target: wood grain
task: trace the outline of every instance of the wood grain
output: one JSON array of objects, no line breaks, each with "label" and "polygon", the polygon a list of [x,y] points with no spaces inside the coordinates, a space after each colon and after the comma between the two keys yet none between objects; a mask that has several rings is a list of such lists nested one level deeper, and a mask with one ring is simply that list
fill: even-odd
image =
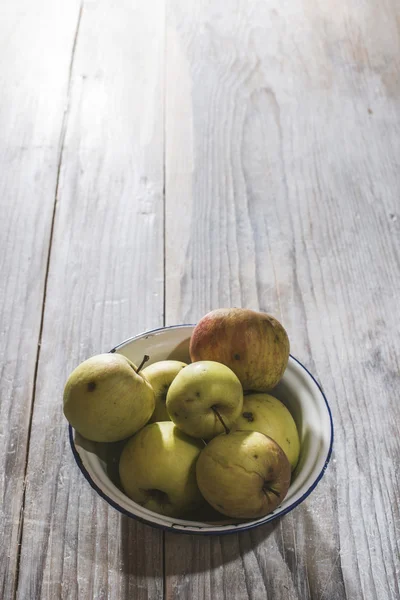
[{"label": "wood grain", "polygon": [[291,338],[292,350],[321,381],[331,403],[336,432],[334,457],[321,484],[304,504],[272,526],[228,538],[192,538],[166,535],[166,597],[305,600],[399,598],[400,542],[399,482],[400,446],[395,424],[399,422],[399,326],[397,299],[400,289],[399,264],[400,48],[398,4],[392,0],[383,4],[373,0],[358,3],[306,0],[289,3],[239,0],[188,2],[169,0],[167,27],[166,146],[166,322],[194,322],[207,311],[218,306],[243,306],[270,311],[283,321]]},{"label": "wood grain", "polygon": [[[14,595],[17,566],[27,447],[38,344],[40,336],[43,295],[60,149],[60,144],[70,57],[79,6],[73,1],[64,6],[63,2],[43,0],[34,6],[21,0],[16,0],[12,6],[2,3],[0,7],[0,212],[0,363],[1,367],[0,388],[0,597],[9,600]],[[53,24],[48,28],[48,18]]]},{"label": "wood grain", "polygon": [[[331,0],[264,1],[180,0],[58,2],[17,0],[0,6],[0,247],[1,305],[0,344],[0,497],[0,597],[10,599],[192,598],[301,600],[398,599],[400,563],[399,405],[397,400],[400,377],[398,299],[400,288],[400,175],[400,9],[395,0],[335,3]],[[333,411],[336,431],[334,456],[324,479],[306,502],[277,522],[244,534],[217,538],[166,535],[163,588],[163,534],[121,517],[93,492],[72,460],[61,405],[63,383],[73,367],[92,354],[107,350],[132,333],[163,324],[164,300],[167,323],[193,322],[215,306],[247,306],[272,312],[286,324],[294,352],[322,382]],[[164,155],[166,188],[164,256]]]},{"label": "wood grain", "polygon": [[83,3],[72,65],[53,235],[27,472],[27,482],[17,599],[45,599],[162,598],[162,533],[124,518],[95,494],[74,463],[67,436],[67,423],[62,413],[62,393],[65,380],[73,368],[87,357],[110,349],[118,342],[144,329],[162,325],[163,319],[163,70],[164,27],[163,5],[160,0],[141,2],[99,0]]}]

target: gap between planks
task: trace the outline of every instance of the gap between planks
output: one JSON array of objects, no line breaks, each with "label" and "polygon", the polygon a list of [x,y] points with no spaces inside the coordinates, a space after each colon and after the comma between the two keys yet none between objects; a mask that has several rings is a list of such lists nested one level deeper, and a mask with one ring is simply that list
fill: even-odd
[{"label": "gap between planks", "polygon": [[33,412],[36,394],[38,369],[40,358],[42,337],[44,320],[48,282],[50,264],[56,214],[59,189],[60,176],[61,172],[70,105],[73,66],[83,11],[83,3],[81,3],[79,10],[74,36],[68,73],[66,105],[63,116],[61,127],[58,154],[56,183],[55,190],[47,256],[44,282],[42,306],[34,374],[29,416],[29,420],[27,436],[27,443],[25,455],[25,463],[22,498],[21,503],[19,520],[17,561],[14,579],[14,600],[16,600],[18,592],[19,577],[24,520],[24,514],[26,495],[26,479],[32,426]]}]

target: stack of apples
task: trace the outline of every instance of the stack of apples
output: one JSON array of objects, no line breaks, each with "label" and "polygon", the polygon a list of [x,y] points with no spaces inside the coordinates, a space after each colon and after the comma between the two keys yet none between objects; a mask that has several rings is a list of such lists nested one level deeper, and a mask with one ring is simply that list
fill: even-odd
[{"label": "stack of apples", "polygon": [[95,356],[82,363],[71,374],[64,389],[64,414],[73,427],[83,436],[92,441],[113,443],[126,440],[119,462],[119,473],[123,491],[134,501],[148,509],[167,516],[184,518],[195,515],[210,506],[220,515],[236,519],[260,518],[274,511],[286,496],[300,454],[300,443],[295,421],[286,406],[269,393],[281,380],[289,360],[289,339],[283,326],[270,315],[246,309],[231,308],[212,311],[200,320],[190,337],[190,364],[172,360],[159,361],[142,368],[150,357],[146,356],[139,368],[121,354],[111,353]]}]

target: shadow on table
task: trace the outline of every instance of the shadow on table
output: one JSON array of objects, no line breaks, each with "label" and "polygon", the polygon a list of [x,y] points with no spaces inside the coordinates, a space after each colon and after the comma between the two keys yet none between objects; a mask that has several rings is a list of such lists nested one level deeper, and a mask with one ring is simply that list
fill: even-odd
[{"label": "shadow on table", "polygon": [[[225,565],[254,550],[272,534],[279,523],[279,519],[246,532],[222,535],[192,535],[170,532],[164,532],[121,514],[120,521],[121,566],[124,573],[134,578],[163,577],[163,569],[165,565],[167,575],[182,573],[199,573]],[[121,488],[118,469],[120,455],[124,446],[125,442],[113,444],[97,444],[85,441],[82,437],[79,444],[97,455],[104,465],[104,469],[110,479],[117,487]],[[225,524],[226,518],[209,507],[201,513],[186,516],[190,520],[199,520],[213,524]]]},{"label": "shadow on table", "polygon": [[183,574],[187,575],[205,572],[233,562],[248,553],[255,551],[257,547],[268,539],[279,525],[279,519],[251,530],[238,533],[223,535],[192,535],[164,532],[160,530],[138,522],[123,515],[120,522],[121,532],[121,546],[122,568],[125,574],[134,577],[163,577],[164,564],[167,576]]}]

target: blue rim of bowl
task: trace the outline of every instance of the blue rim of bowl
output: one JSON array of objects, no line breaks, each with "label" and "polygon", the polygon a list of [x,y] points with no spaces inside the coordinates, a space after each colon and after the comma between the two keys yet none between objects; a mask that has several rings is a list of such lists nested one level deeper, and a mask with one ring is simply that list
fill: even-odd
[{"label": "blue rim of bowl", "polygon": [[[110,505],[121,513],[128,517],[150,526],[164,531],[192,535],[225,535],[244,532],[268,523],[289,513],[302,503],[311,494],[323,477],[330,461],[333,449],[334,431],[332,413],[327,399],[321,385],[309,370],[296,358],[290,354],[290,357],[302,367],[311,378],[317,386],[325,402],[330,421],[330,443],[328,453],[323,466],[319,474],[313,483],[299,499],[284,510],[276,514],[272,513],[266,516],[263,520],[252,523],[247,526],[238,525],[226,526],[227,528],[210,531],[204,531],[200,526],[197,530],[195,526],[175,525],[161,525],[150,520],[138,516],[122,507],[105,493],[93,480],[90,474],[85,467],[75,445],[72,426],[69,424],[69,439],[74,458],[80,470],[90,485],[98,494],[102,498]],[[187,327],[193,327],[196,325],[190,324],[182,324],[156,328],[131,337],[114,347],[109,353],[113,353],[132,341],[147,335],[151,335],[169,329]],[[209,527],[213,527],[212,522]]]}]

